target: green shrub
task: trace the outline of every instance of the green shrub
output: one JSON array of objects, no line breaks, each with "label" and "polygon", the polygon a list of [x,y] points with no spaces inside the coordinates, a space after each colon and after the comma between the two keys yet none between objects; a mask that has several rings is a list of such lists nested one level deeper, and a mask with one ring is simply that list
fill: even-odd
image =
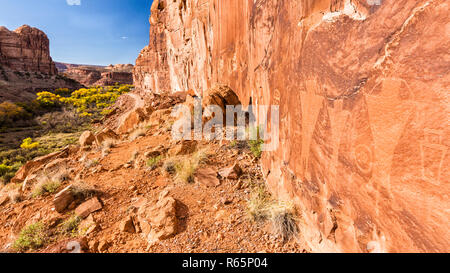
[{"label": "green shrub", "polygon": [[60,226],[62,232],[67,234],[71,234],[72,236],[76,236],[78,233],[78,227],[81,221],[81,218],[75,215],[72,215],[72,216],[63,222]]},{"label": "green shrub", "polygon": [[18,251],[26,251],[30,249],[34,249],[33,250],[41,248],[45,244],[46,238],[46,234],[44,225],[40,222],[33,224],[26,227],[20,232],[19,236],[12,246]]},{"label": "green shrub", "polygon": [[162,160],[162,156],[156,156],[158,157],[153,157],[147,160],[147,166],[151,168],[155,168],[161,161]]},{"label": "green shrub", "polygon": [[264,144],[264,140],[261,134],[261,131],[259,126],[253,129],[256,130],[256,140],[248,140],[248,145],[252,153],[256,158],[260,158],[262,154],[262,145]]},{"label": "green shrub", "polygon": [[256,140],[249,140],[249,146],[252,153],[256,158],[260,158],[262,154],[262,145],[264,144],[264,140],[260,139]]}]

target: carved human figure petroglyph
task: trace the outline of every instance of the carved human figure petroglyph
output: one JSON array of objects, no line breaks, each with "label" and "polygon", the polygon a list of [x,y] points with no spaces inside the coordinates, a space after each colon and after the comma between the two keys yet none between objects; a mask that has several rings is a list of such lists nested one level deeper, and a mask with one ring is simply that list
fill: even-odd
[{"label": "carved human figure petroglyph", "polygon": [[424,129],[424,139],[421,143],[420,147],[421,151],[422,178],[426,181],[437,186],[441,185],[441,173],[448,147],[442,144],[442,139],[444,132],[441,130]]},{"label": "carved human figure petroglyph", "polygon": [[392,196],[391,187],[390,174],[395,150],[409,118],[413,112],[413,106],[401,97],[403,97],[401,88],[403,81],[398,79],[383,79],[381,83],[381,91],[377,94],[365,94],[366,101],[368,108],[369,120],[372,133],[374,140],[374,156],[373,175],[371,181],[378,190],[386,190],[388,195]]},{"label": "carved human figure petroglyph", "polygon": [[303,173],[303,177],[309,180],[311,179],[310,175],[308,171],[310,152],[310,148],[313,134],[315,129],[318,118],[319,113],[323,106],[323,102],[324,98],[317,93],[318,86],[316,80],[309,80],[305,82],[306,86],[306,92],[300,92],[301,98],[302,120],[302,148],[301,161]]},{"label": "carved human figure petroglyph", "polygon": [[334,104],[334,108],[329,107],[328,110],[330,120],[331,138],[331,146],[333,149],[333,153],[331,159],[331,166],[332,178],[335,182],[337,174],[337,169],[339,153],[339,148],[341,141],[343,131],[345,127],[347,121],[350,115],[350,112],[346,110],[343,110],[343,100],[337,100],[333,102]]}]

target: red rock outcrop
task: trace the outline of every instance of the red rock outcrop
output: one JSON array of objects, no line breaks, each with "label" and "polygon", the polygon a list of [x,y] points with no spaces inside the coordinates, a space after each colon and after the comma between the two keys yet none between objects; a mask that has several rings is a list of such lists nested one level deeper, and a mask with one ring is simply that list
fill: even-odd
[{"label": "red rock outcrop", "polygon": [[0,26],[0,91],[0,102],[8,100],[11,101],[27,101],[36,98],[35,93],[41,91],[62,88],[76,89],[82,87],[79,83],[57,74],[57,70],[55,64],[50,56],[49,45],[49,40],[44,32],[36,28],[25,25],[11,32],[6,28]]},{"label": "red rock outcrop", "polygon": [[443,0],[386,0],[382,1],[350,0],[252,1],[232,0],[154,0],[151,10],[150,44],[142,50],[134,69],[134,84],[144,92],[163,93],[192,90],[200,95],[217,81],[230,86],[245,104],[280,105],[280,146],[276,151],[263,154],[263,165],[270,189],[281,198],[293,200],[300,207],[304,224],[301,228],[304,237],[314,251],[370,252],[382,251],[393,252],[448,252],[450,244],[449,153],[450,140],[449,117],[450,55],[448,51],[450,47],[450,2]]},{"label": "red rock outcrop", "polygon": [[13,31],[9,31],[6,27],[0,27],[0,65],[8,67],[13,70],[18,71],[38,72],[53,75],[57,73],[56,67],[50,56],[49,45],[49,40],[44,32],[36,28],[33,28],[27,25],[25,25]]}]

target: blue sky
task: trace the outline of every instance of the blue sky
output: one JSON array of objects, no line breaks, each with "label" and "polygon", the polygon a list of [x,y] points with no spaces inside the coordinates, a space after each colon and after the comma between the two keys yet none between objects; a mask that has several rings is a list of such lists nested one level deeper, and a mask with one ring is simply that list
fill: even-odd
[{"label": "blue sky", "polygon": [[152,0],[0,0],[0,25],[12,30],[24,24],[39,28],[47,34],[50,40],[50,52],[54,61],[79,64],[89,64],[104,65],[122,63],[134,63],[141,49],[149,43],[149,17]]}]

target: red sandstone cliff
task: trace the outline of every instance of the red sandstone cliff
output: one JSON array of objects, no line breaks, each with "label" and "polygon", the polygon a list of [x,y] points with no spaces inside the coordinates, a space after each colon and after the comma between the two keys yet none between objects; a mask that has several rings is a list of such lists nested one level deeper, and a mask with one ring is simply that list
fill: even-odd
[{"label": "red sandstone cliff", "polygon": [[44,90],[50,90],[58,88],[67,88],[76,89],[82,87],[79,83],[61,76],[57,75],[57,70],[55,64],[50,56],[49,44],[49,40],[45,33],[36,28],[25,25],[13,31],[9,31],[7,28],[0,26],[0,102],[8,100],[11,101],[26,101],[34,99],[36,92]]},{"label": "red sandstone cliff", "polygon": [[57,73],[55,65],[50,56],[49,49],[49,40],[44,32],[36,28],[25,25],[13,31],[10,31],[4,27],[0,27],[0,65],[5,66],[13,70],[18,71],[38,72],[53,75]]},{"label": "red sandstone cliff", "polygon": [[263,168],[272,191],[282,198],[293,200],[301,208],[303,221],[302,233],[314,251],[339,251],[354,252],[381,251],[395,252],[399,251],[448,252],[450,244],[449,158],[450,134],[449,128],[450,46],[450,5],[449,1],[393,0],[374,1],[356,0],[309,0],[295,1],[273,0],[199,0],[175,1],[155,0],[151,10],[150,44],[141,52],[134,70],[134,84],[144,92],[165,93],[192,89],[199,94],[216,82],[227,84],[235,90],[243,103],[272,104],[280,105],[281,130],[280,135],[281,144],[278,150],[264,155]]}]

